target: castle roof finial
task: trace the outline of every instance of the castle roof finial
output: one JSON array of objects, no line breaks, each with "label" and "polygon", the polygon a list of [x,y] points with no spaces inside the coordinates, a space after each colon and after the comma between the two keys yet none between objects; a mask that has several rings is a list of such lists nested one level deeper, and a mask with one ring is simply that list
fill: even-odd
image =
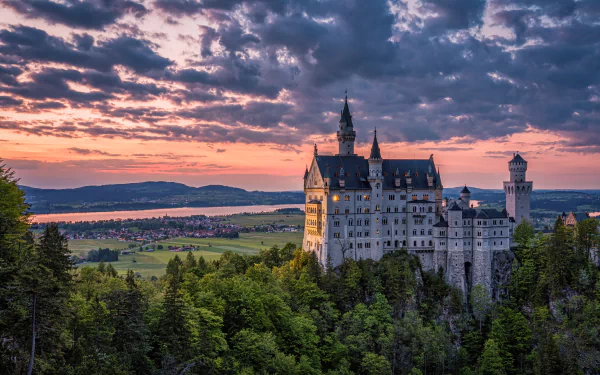
[{"label": "castle roof finial", "polygon": [[314,156],[317,156],[318,154],[317,144],[315,142],[314,147]]}]

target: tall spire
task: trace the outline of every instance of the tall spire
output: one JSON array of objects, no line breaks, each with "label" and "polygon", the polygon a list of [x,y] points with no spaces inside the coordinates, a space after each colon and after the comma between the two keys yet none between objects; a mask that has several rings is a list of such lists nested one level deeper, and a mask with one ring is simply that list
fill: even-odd
[{"label": "tall spire", "polygon": [[304,176],[304,180],[306,180],[309,174],[308,168],[307,165],[305,171]]},{"label": "tall spire", "polygon": [[341,113],[340,123],[341,122],[345,122],[347,127],[353,127],[352,121],[352,117],[350,112],[348,103],[347,90],[345,92],[345,100],[344,107]]},{"label": "tall spire", "polygon": [[369,159],[375,159],[380,160],[382,159],[379,146],[378,143],[376,131],[376,128],[375,128],[373,144],[372,145],[371,151]]}]

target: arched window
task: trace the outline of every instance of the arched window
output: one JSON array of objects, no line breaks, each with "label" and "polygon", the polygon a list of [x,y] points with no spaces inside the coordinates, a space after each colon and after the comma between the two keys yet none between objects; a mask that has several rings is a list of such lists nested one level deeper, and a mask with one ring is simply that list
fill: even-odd
[{"label": "arched window", "polygon": [[432,208],[430,205],[428,208],[428,212],[431,213],[432,213]]},{"label": "arched window", "polygon": [[413,235],[417,235],[417,231],[415,228],[413,231]]},{"label": "arched window", "polygon": [[429,242],[429,246],[432,246],[433,244],[431,240]]},{"label": "arched window", "polygon": [[413,212],[417,212],[417,207],[415,206],[413,206]]},{"label": "arched window", "polygon": [[423,248],[425,246],[425,242],[426,241],[422,240],[421,245]]},{"label": "arched window", "polygon": [[417,245],[417,241],[414,241],[414,247],[418,246]]}]

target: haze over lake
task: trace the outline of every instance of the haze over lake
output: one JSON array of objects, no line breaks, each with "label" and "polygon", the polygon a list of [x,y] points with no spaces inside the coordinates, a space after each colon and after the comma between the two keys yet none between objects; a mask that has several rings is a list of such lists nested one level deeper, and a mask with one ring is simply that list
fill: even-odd
[{"label": "haze over lake", "polygon": [[216,216],[246,213],[272,212],[278,209],[289,208],[295,208],[304,209],[304,204],[282,204],[278,205],[261,205],[239,206],[209,207],[189,207],[126,211],[98,212],[72,213],[48,214],[34,215],[31,221],[40,223],[53,222],[67,222],[88,221],[109,220],[142,219],[156,217],[161,217],[166,215],[177,217],[199,215]]}]

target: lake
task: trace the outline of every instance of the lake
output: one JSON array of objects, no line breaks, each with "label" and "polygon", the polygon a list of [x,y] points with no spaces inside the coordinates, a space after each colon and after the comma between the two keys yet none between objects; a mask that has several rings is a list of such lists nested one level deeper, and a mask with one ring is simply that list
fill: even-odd
[{"label": "lake", "polygon": [[295,208],[304,209],[304,204],[282,204],[280,205],[262,205],[240,206],[208,207],[190,207],[125,211],[97,212],[73,213],[41,214],[32,216],[32,221],[40,223],[53,222],[67,222],[88,221],[109,220],[142,219],[166,216],[180,217],[197,215],[218,216],[245,213],[249,213],[272,212],[278,209],[287,208]]}]

